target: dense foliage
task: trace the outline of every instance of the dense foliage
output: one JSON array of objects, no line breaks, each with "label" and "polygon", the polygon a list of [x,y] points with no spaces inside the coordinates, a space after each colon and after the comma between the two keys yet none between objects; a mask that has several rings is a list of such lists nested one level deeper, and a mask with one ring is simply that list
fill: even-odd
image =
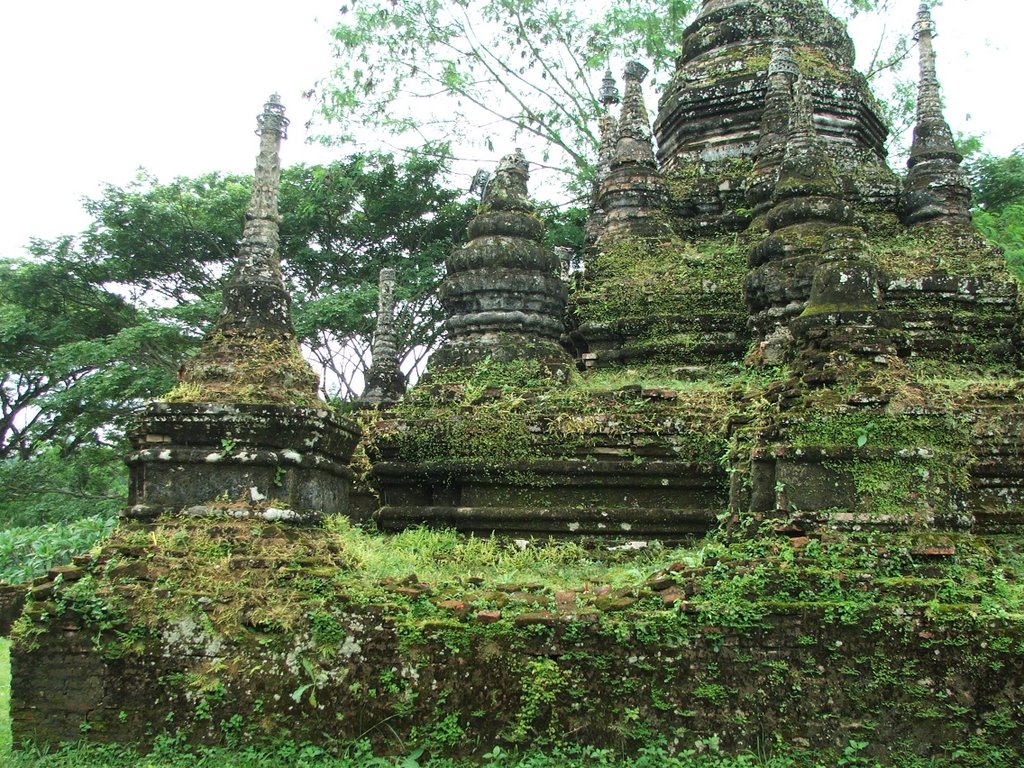
[{"label": "dense foliage", "polygon": [[1024,281],[1024,146],[1019,147],[1006,157],[998,157],[983,151],[978,140],[967,142],[966,150],[968,157],[966,168],[971,180],[975,208],[974,221],[985,236],[1004,249],[1008,266],[1020,280]]},{"label": "dense foliage", "polygon": [[[214,173],[163,183],[142,172],[130,185],[105,187],[99,197],[84,202],[92,223],[81,234],[32,242],[29,258],[0,260],[0,529],[11,529],[0,543],[0,580],[20,580],[57,560],[62,534],[67,547],[86,547],[123,502],[126,486],[121,458],[126,449],[123,436],[136,406],[173,388],[180,361],[193,351],[220,307],[220,289],[240,237],[252,180]],[[294,166],[283,169],[280,207],[282,215],[281,248],[285,275],[294,296],[293,314],[298,334],[322,381],[323,396],[348,400],[360,392],[375,321],[378,272],[387,265],[398,270],[398,344],[407,369],[417,369],[438,340],[440,316],[435,296],[445,257],[463,236],[473,204],[442,182],[447,167],[441,161],[414,156],[401,162],[382,154],[360,154],[323,166]],[[84,518],[81,531],[47,527]],[[39,539],[37,550],[27,555],[33,536]]]}]

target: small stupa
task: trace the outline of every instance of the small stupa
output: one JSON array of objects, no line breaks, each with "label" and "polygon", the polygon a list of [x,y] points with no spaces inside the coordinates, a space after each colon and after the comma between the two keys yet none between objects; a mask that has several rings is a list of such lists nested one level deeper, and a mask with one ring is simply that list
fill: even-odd
[{"label": "small stupa", "polygon": [[129,517],[146,518],[183,511],[195,515],[225,513],[279,520],[312,521],[327,513],[345,513],[353,473],[346,467],[360,433],[354,424],[335,415],[318,396],[318,377],[303,358],[291,319],[290,300],[280,269],[278,200],[280,181],[279,149],[289,123],[277,95],[273,95],[258,118],[260,142],[251,197],[234,270],[226,288],[222,310],[195,357],[181,365],[179,385],[162,400],[147,404],[130,436],[133,450],[126,460],[130,471]]},{"label": "small stupa", "polygon": [[528,195],[529,163],[519,150],[502,158],[493,177],[488,181],[478,213],[468,225],[469,242],[451,254],[446,263],[447,275],[440,288],[440,298],[447,315],[445,344],[432,356],[431,369],[471,365],[487,358],[499,361],[531,359],[559,366],[568,364],[568,357],[558,342],[564,331],[564,313],[568,288],[561,279],[559,257],[543,244],[544,228]]}]

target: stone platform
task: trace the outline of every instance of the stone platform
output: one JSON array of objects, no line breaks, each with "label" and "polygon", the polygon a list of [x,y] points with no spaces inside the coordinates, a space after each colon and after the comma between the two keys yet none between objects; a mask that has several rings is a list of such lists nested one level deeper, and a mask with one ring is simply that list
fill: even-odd
[{"label": "stone platform", "polygon": [[281,738],[331,745],[332,741],[368,737],[382,753],[421,744],[437,754],[481,755],[493,748],[584,743],[630,752],[657,739],[680,751],[715,735],[727,750],[801,745],[826,765],[855,740],[885,764],[950,755],[963,747],[1012,765],[1024,734],[1024,619],[1020,607],[1020,538],[970,536],[795,539],[777,535],[732,544],[720,539],[693,549],[590,550],[577,543],[518,545],[423,531],[380,537],[343,527],[314,530],[227,520],[175,520],[160,524],[123,527],[95,557],[59,571],[62,579],[39,584],[13,635],[14,737],[44,744],[72,738],[149,743],[160,734],[178,732],[192,743],[259,743]]},{"label": "stone platform", "polygon": [[270,516],[310,523],[325,514],[344,514],[348,508],[348,495],[354,475],[347,465],[360,435],[357,427],[324,408],[261,404],[170,403],[153,402],[143,411],[131,436],[133,451],[126,459],[131,479],[127,517],[146,519],[191,509],[197,513],[232,506],[238,515]]}]

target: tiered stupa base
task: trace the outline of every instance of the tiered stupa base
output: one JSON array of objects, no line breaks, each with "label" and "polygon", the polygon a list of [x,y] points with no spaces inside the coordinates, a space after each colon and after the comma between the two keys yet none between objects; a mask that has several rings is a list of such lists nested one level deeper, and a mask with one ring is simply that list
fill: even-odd
[{"label": "tiered stupa base", "polygon": [[695,383],[679,390],[662,386],[614,385],[590,389],[579,376],[541,375],[542,365],[520,361],[498,365],[492,361],[475,369],[440,370],[431,382],[412,391],[405,401],[375,423],[367,436],[372,462],[371,481],[380,494],[381,507],[375,518],[380,529],[397,530],[422,524],[487,535],[497,533],[521,536],[606,536],[632,539],[655,538],[678,540],[710,532],[728,501],[729,477],[720,460],[728,449],[724,426],[737,394],[728,388]]},{"label": "tiered stupa base", "polygon": [[347,514],[353,473],[346,465],[360,436],[356,426],[324,409],[267,404],[153,403],[146,408],[132,437],[133,451],[127,458],[131,479],[127,518],[147,519],[183,511],[194,515],[217,514],[311,523],[328,514]]}]

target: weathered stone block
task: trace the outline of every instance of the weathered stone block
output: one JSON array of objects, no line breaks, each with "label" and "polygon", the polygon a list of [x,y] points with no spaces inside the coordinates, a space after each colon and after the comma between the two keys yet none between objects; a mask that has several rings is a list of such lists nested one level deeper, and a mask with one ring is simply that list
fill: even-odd
[{"label": "weathered stone block", "polygon": [[195,508],[246,514],[272,515],[283,519],[314,520],[325,514],[347,514],[348,494],[354,474],[346,467],[359,436],[358,427],[326,410],[291,406],[153,403],[147,406],[131,436],[134,450],[126,459],[131,474],[128,516],[143,518]]}]

